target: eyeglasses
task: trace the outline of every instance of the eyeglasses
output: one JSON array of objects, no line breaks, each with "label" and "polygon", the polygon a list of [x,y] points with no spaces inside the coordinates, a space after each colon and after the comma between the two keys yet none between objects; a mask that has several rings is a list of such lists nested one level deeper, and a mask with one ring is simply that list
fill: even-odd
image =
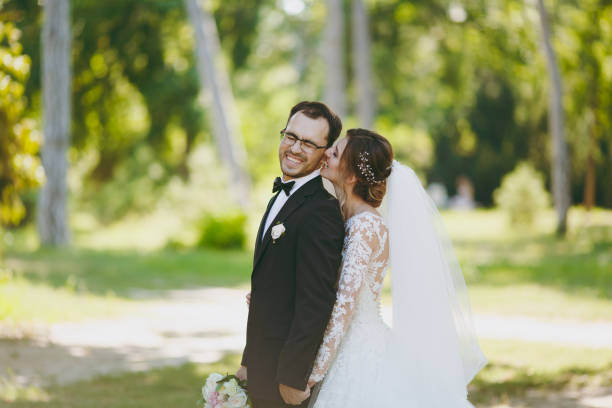
[{"label": "eyeglasses", "polygon": [[283,143],[289,146],[293,146],[296,142],[300,142],[300,147],[303,152],[308,153],[312,153],[319,149],[326,149],[328,146],[319,146],[312,142],[308,140],[300,138],[296,135],[281,129],[280,133],[282,138],[282,143]]}]

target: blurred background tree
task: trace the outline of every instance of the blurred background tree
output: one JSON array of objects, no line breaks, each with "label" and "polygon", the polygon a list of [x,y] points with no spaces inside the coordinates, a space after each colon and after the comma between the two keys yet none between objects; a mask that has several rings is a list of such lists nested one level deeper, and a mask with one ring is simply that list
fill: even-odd
[{"label": "blurred background tree", "polygon": [[70,67],[71,43],[70,5],[68,0],[48,0],[44,3],[43,28],[41,35],[42,53],[42,92],[43,96],[42,117],[44,138],[41,154],[46,177],[39,199],[37,223],[40,240],[43,245],[61,246],[68,245],[70,241],[70,232],[68,224],[67,203],[68,190],[67,181],[68,164],[66,156],[70,141],[71,112],[72,108],[71,95],[71,71]]},{"label": "blurred background tree", "polygon": [[[235,161],[246,169],[254,190],[268,189],[269,180],[277,173],[277,132],[284,124],[289,107],[302,99],[324,99],[345,113],[345,127],[371,125],[393,142],[398,159],[411,165],[429,182],[441,182],[453,196],[459,176],[473,183],[476,204],[494,206],[493,192],[518,163],[526,160],[542,173],[548,190],[552,190],[552,148],[547,114],[548,70],[542,51],[537,3],[512,0],[478,1],[331,0],[323,3],[310,0],[258,0],[245,7],[239,0],[212,0],[206,4],[219,34],[220,52],[240,123],[236,140],[243,141],[248,157]],[[198,97],[211,86],[200,87],[194,33],[183,0],[108,1],[72,0],[72,134],[69,153],[74,190],[70,196],[77,208],[87,210],[105,222],[153,208],[175,179],[188,184],[194,167],[188,165],[195,149],[218,145],[213,131],[223,117]],[[567,166],[572,202],[612,208],[612,193],[606,176],[612,173],[611,86],[612,4],[607,0],[543,3],[550,15],[550,38],[564,83],[562,99],[569,159]],[[32,59],[31,74],[24,87],[25,116],[37,117],[41,108],[41,8],[36,0],[4,0],[4,19],[22,31],[23,53]],[[221,170],[227,158],[209,162],[206,172],[214,172],[227,185],[232,175]]]},{"label": "blurred background tree", "polygon": [[23,49],[20,42],[21,32],[12,22],[4,22],[9,19],[0,2],[0,61],[0,133],[1,137],[0,148],[0,223],[5,226],[16,226],[26,218],[28,209],[24,203],[23,196],[39,185],[42,175],[38,154],[40,139],[36,124],[34,120],[26,116],[27,100],[24,95],[26,81],[30,71],[30,58],[23,54]]},{"label": "blurred background tree", "polygon": [[551,138],[551,159],[552,189],[554,200],[554,205],[557,212],[557,235],[564,235],[567,229],[567,212],[570,206],[569,185],[569,162],[565,128],[565,114],[563,106],[563,85],[557,61],[557,55],[551,43],[551,27],[548,12],[544,5],[543,0],[538,0],[537,6],[539,15],[541,36],[548,69],[549,85],[549,100],[548,113]]},{"label": "blurred background tree", "polygon": [[245,209],[250,205],[250,179],[246,171],[246,154],[239,128],[239,120],[236,110],[232,89],[225,64],[220,53],[220,43],[215,21],[207,9],[207,4],[200,5],[197,0],[185,0],[185,6],[195,39],[195,51],[202,93],[206,95],[207,108],[213,133],[223,162],[230,168],[232,176],[230,185],[236,201]]},{"label": "blurred background tree", "polygon": [[533,224],[539,212],[545,209],[549,206],[550,202],[549,196],[544,187],[543,178],[530,164],[523,162],[518,165],[513,171],[505,175],[499,188],[494,191],[494,196],[495,204],[506,211],[509,216],[512,223],[528,226]]}]

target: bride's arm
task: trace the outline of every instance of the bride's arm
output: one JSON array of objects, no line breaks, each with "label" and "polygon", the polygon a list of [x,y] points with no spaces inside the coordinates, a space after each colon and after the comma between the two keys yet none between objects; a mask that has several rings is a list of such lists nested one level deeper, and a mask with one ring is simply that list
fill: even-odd
[{"label": "bride's arm", "polygon": [[313,370],[308,381],[311,385],[322,380],[326,373],[335,355],[352,317],[356,304],[358,295],[372,254],[378,242],[377,235],[369,233],[366,226],[361,224],[355,224],[350,231],[344,254],[336,298],[331,317],[328,323],[322,343],[318,351]]}]

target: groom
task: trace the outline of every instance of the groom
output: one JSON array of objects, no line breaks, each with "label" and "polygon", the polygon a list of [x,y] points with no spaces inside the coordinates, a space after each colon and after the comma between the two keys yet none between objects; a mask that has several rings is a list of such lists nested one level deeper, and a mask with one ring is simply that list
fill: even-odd
[{"label": "groom", "polygon": [[319,171],[326,148],[330,147],[339,136],[342,126],[340,118],[321,102],[301,102],[292,108],[285,128],[281,132],[279,157],[283,178],[277,178],[274,184],[273,196],[262,219],[256,241],[251,284],[251,297],[248,317],[246,346],[242,358],[242,366],[235,375],[246,379],[248,369],[248,391],[255,408],[285,407],[299,405],[306,408],[310,391],[306,386],[335,301],[335,285],[338,276],[344,235],[344,227],[338,201],[324,189]]}]

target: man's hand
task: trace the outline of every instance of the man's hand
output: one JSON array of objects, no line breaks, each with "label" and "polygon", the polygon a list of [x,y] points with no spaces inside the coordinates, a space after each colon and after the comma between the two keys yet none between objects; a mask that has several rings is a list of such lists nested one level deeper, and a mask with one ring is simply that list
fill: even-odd
[{"label": "man's hand", "polygon": [[282,398],[285,403],[291,405],[298,405],[307,399],[310,395],[310,388],[308,387],[303,391],[287,386],[283,384],[279,384],[279,390]]},{"label": "man's hand", "polygon": [[245,366],[241,366],[237,371],[235,375],[237,377],[242,381],[245,380],[247,380],[247,367]]}]

